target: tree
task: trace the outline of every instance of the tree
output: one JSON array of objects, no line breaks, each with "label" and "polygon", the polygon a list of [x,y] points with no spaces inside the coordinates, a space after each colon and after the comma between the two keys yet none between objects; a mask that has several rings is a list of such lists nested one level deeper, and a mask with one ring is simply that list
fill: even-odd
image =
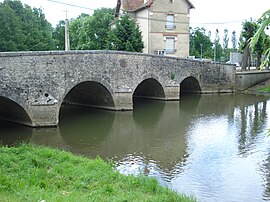
[{"label": "tree", "polygon": [[1,27],[0,32],[0,51],[13,51],[24,50],[22,37],[23,37],[22,31],[21,29],[20,20],[13,9],[3,3],[0,3],[0,23]]},{"label": "tree", "polygon": [[231,43],[232,41],[232,47],[235,51],[237,48],[237,42],[236,33],[234,30],[232,33]]},{"label": "tree", "polygon": [[266,66],[266,67],[269,66],[270,62],[270,37],[265,34],[265,30],[270,24],[270,10],[269,10],[264,13],[263,14],[259,20],[260,25],[258,29],[254,35],[251,39],[250,46],[252,50],[256,50],[256,46],[260,40],[263,40],[264,47],[263,48],[263,53],[265,56],[265,58],[261,65],[260,65],[261,67]]},{"label": "tree", "polygon": [[65,50],[65,26],[64,28],[65,24],[65,21],[61,20],[61,22],[60,20],[56,26],[57,27],[53,30],[53,34],[52,34],[57,51],[58,50]]},{"label": "tree", "polygon": [[27,47],[28,50],[37,51],[42,51],[55,49],[54,42],[52,38],[52,32],[53,30],[51,25],[46,19],[41,9],[35,8],[31,9],[31,7],[26,5],[25,6],[24,10],[25,14],[22,19],[23,26],[23,30],[26,37],[26,41],[25,42],[28,48]]},{"label": "tree", "polygon": [[[76,18],[71,20],[69,24],[70,48],[74,50],[102,50],[106,49],[106,42],[108,33],[111,28],[111,23],[114,19],[114,9],[108,8],[102,8],[94,11],[94,14],[91,16],[87,14],[82,13],[81,15]],[[64,27],[65,21],[60,21],[54,30],[53,37],[57,45],[60,50],[64,50],[64,43],[65,39],[64,32]]]},{"label": "tree", "polygon": [[142,40],[142,36],[141,32],[136,24],[134,20],[129,17],[127,13],[121,16],[121,18],[116,23],[115,28],[111,29],[108,34],[108,37],[106,41],[106,48],[110,50],[128,51],[131,52],[142,52],[144,47],[143,41]]},{"label": "tree", "polygon": [[220,44],[219,30],[217,29],[216,28],[216,33],[214,43],[214,61],[220,61],[220,59],[222,55],[223,50],[221,45]]},{"label": "tree", "polygon": [[[83,48],[82,44],[87,44],[87,39],[88,35],[87,30],[85,27],[83,32],[82,30],[85,24],[87,24],[88,18],[90,18],[90,16],[85,14],[81,14],[80,16],[75,19],[71,20],[69,24],[69,28],[70,44],[70,48],[74,50],[82,49],[86,49],[88,48]],[[80,48],[79,46],[80,43]]]},{"label": "tree", "polygon": [[198,28],[198,27],[194,29],[190,28],[190,55],[192,55],[196,57],[197,58],[201,58],[201,53],[203,58],[212,58],[213,54],[212,48],[213,44],[209,36],[209,32],[207,36],[206,31],[204,28]]},{"label": "tree", "polygon": [[223,45],[223,52],[221,61],[225,62],[229,60],[230,50],[228,47],[229,40],[228,33],[228,29],[224,29]]},{"label": "tree", "polygon": [[251,66],[251,51],[249,46],[249,42],[251,38],[255,33],[258,27],[257,23],[255,22],[249,21],[245,21],[243,24],[243,28],[241,34],[241,38],[240,42],[241,42],[240,46],[240,50],[244,51],[243,52],[243,58],[242,69],[240,70],[245,70],[249,67]]},{"label": "tree", "polygon": [[14,51],[37,50],[50,50],[54,48],[52,36],[52,28],[50,23],[46,20],[44,15],[41,9],[34,8],[33,10],[29,5],[24,5],[19,1],[6,0],[2,3],[0,3],[0,15],[1,27],[0,36],[1,42],[0,51]]},{"label": "tree", "polygon": [[74,20],[70,22],[70,29],[71,47],[72,49],[91,50],[102,50],[106,49],[106,43],[107,35],[110,29],[110,25],[114,18],[114,9],[108,8],[100,8],[102,9],[95,10],[93,15],[91,16],[84,14],[80,15],[79,17]]},{"label": "tree", "polygon": [[223,45],[223,49],[228,49],[228,44],[229,40],[228,33],[228,29],[224,29]]}]

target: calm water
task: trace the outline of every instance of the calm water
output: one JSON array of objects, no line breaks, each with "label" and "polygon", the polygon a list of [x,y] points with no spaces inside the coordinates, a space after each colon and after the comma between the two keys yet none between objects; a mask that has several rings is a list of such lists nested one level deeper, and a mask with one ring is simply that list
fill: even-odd
[{"label": "calm water", "polygon": [[270,128],[270,98],[262,96],[242,95],[204,95],[200,96],[184,96],[180,102],[136,101],[134,112],[121,112],[103,111],[84,108],[68,107],[63,107],[60,114],[60,125],[56,128],[33,129],[0,122],[0,140],[3,144],[14,145],[18,142],[29,140],[35,144],[46,145],[64,149],[77,154],[81,154],[91,157],[99,156],[115,160],[119,171],[125,174],[136,174],[140,173],[157,178],[160,183],[182,193],[196,196],[199,201],[270,201],[270,137],[266,136],[267,128]]}]

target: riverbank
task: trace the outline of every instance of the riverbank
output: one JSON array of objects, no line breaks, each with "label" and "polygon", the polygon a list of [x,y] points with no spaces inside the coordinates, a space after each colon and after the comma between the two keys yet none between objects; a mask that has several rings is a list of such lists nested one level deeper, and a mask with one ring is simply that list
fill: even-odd
[{"label": "riverbank", "polygon": [[18,147],[0,147],[0,189],[1,201],[32,201],[36,202],[55,201],[143,201],[184,201],[182,202],[196,201],[195,199],[180,195],[166,188],[160,186],[156,180],[142,176],[137,177],[131,176],[125,176],[114,170],[113,163],[108,163],[99,158],[94,160],[79,156],[76,156],[70,153],[49,148],[26,144]]},{"label": "riverbank", "polygon": [[268,80],[267,80],[263,82],[251,87],[244,91],[245,93],[250,94],[260,94],[269,95],[270,97],[270,79]]}]

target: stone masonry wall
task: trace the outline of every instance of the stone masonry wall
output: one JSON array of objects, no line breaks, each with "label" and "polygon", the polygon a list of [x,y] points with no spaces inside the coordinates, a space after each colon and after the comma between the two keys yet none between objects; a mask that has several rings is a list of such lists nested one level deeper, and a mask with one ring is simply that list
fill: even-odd
[{"label": "stone masonry wall", "polygon": [[59,109],[66,95],[77,85],[83,82],[92,81],[96,82],[104,86],[112,96],[116,110],[128,109],[132,109],[132,97],[133,93],[139,84],[146,79],[151,78],[155,79],[164,87],[165,99],[179,99],[179,84],[186,78],[191,76],[197,79],[203,92],[233,92],[235,88],[235,70],[233,66],[222,65],[169,57],[134,53],[106,51],[71,51],[63,52],[30,52],[0,53],[0,97],[8,98],[22,107],[26,112],[32,121],[31,126],[52,126],[58,124]]}]

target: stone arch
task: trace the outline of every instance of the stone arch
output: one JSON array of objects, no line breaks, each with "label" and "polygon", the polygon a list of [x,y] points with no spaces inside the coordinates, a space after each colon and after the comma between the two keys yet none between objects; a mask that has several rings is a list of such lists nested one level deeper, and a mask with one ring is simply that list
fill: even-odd
[{"label": "stone arch", "polygon": [[180,97],[183,94],[190,93],[201,94],[201,89],[199,81],[197,80],[198,79],[192,76],[190,76],[186,78],[180,83]]},{"label": "stone arch", "polygon": [[133,98],[142,98],[155,99],[159,99],[164,100],[165,98],[165,93],[162,84],[156,79],[152,77],[150,78],[144,79],[136,88],[133,93]]},{"label": "stone arch", "polygon": [[106,109],[110,109],[114,110],[115,106],[113,96],[113,92],[109,85],[104,83],[104,81],[97,79],[91,79],[91,80],[79,82],[68,90],[63,99],[62,104],[66,104],[82,106],[98,108]]},{"label": "stone arch", "polygon": [[28,126],[33,126],[33,123],[30,116],[26,110],[19,104],[13,100],[9,98],[2,96],[0,96],[0,119],[7,121],[16,123]]}]

